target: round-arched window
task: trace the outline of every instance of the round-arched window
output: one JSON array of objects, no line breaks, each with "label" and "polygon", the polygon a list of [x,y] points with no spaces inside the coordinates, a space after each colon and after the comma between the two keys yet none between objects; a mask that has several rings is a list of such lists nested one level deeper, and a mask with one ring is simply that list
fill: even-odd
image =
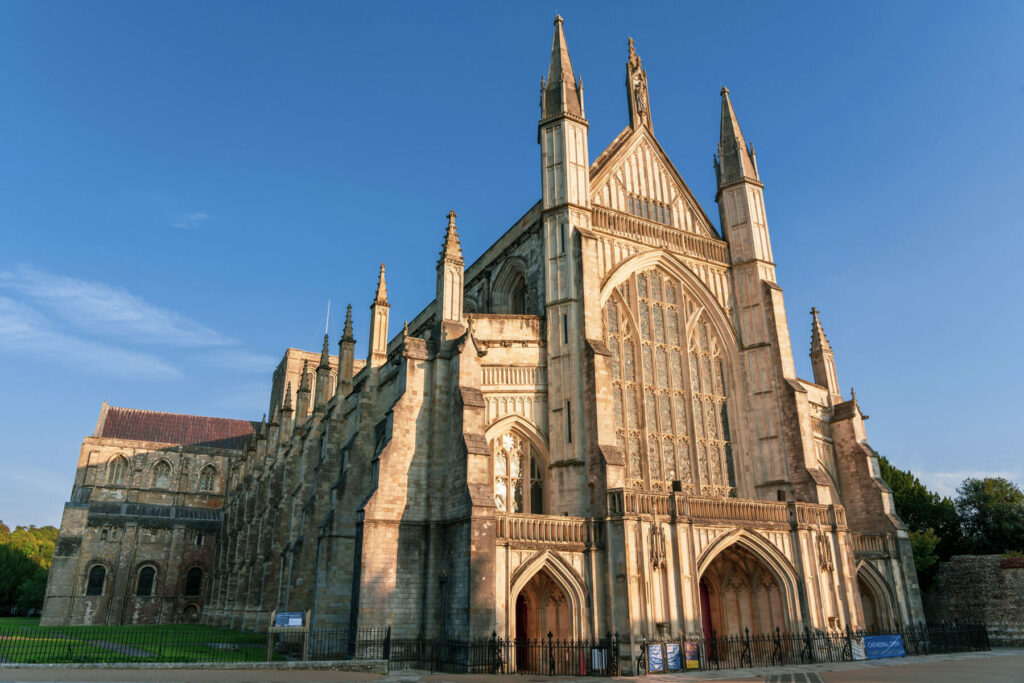
[{"label": "round-arched window", "polygon": [[98,596],[103,594],[106,575],[106,569],[101,565],[95,565],[90,569],[87,580],[86,591],[86,596]]},{"label": "round-arched window", "polygon": [[197,596],[201,594],[203,575],[203,570],[198,567],[194,567],[188,571],[186,579],[185,592],[184,594],[188,596]]},{"label": "round-arched window", "polygon": [[138,575],[136,596],[147,597],[152,596],[156,574],[156,569],[151,566],[146,566],[141,568]]}]

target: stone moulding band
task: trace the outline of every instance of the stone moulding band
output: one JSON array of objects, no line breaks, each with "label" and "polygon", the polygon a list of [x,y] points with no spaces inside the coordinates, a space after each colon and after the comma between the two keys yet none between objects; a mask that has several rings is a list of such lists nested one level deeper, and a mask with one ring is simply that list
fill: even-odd
[{"label": "stone moulding band", "polygon": [[659,248],[666,248],[684,254],[688,257],[712,262],[725,266],[729,265],[728,246],[726,242],[705,237],[615,211],[595,206],[593,210],[593,227],[602,231],[637,242]]}]

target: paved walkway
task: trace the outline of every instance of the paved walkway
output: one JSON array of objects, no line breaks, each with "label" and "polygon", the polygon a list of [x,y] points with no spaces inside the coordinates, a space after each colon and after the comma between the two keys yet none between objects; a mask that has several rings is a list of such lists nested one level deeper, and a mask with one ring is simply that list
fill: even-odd
[{"label": "paved walkway", "polygon": [[707,672],[650,675],[645,677],[608,679],[511,675],[433,674],[424,671],[394,670],[387,676],[369,673],[328,670],[208,669],[81,669],[61,667],[40,669],[0,668],[0,683],[20,682],[159,683],[356,683],[373,681],[377,683],[596,683],[613,680],[625,683],[688,683],[702,681],[732,681],[738,683],[943,683],[947,681],[963,681],[967,683],[1024,683],[1024,648],[1003,648],[988,652],[910,657],[894,659]]}]

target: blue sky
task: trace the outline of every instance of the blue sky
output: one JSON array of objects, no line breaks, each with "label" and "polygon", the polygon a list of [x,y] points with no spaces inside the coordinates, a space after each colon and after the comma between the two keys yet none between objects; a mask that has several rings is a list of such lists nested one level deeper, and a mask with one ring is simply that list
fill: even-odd
[{"label": "blue sky", "polygon": [[553,14],[562,13],[574,68],[584,78],[592,160],[625,125],[624,69],[627,36],[633,36],[648,72],[655,133],[715,224],[713,156],[718,133],[720,87],[727,83],[744,132],[757,148],[780,285],[784,288],[798,374],[810,378],[808,309],[816,304],[835,350],[841,385],[857,387],[873,447],[947,494],[967,475],[997,473],[1024,482],[1018,427],[1024,366],[1016,347],[1022,331],[1021,283],[1024,90],[1023,3],[649,3],[622,17],[622,3],[460,3],[454,4],[5,2],[0,7],[0,403],[3,429],[0,518],[7,523],[57,524],[70,488],[82,438],[93,431],[102,400],[129,407],[257,419],[265,409],[271,371],[286,347],[319,348],[328,298],[333,301],[332,338],[341,330],[337,315],[351,301],[362,355],[378,263],[387,262],[393,333],[433,297],[435,261],[449,208],[457,210],[465,254],[471,261],[539,198],[538,87],[549,61]]}]

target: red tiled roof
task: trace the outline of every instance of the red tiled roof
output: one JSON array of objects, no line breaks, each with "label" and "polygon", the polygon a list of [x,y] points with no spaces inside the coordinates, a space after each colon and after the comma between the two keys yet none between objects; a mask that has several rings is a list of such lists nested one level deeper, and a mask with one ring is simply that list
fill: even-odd
[{"label": "red tiled roof", "polygon": [[241,420],[187,415],[108,406],[96,437],[147,441],[180,445],[192,445],[239,450],[243,450],[260,423]]}]

